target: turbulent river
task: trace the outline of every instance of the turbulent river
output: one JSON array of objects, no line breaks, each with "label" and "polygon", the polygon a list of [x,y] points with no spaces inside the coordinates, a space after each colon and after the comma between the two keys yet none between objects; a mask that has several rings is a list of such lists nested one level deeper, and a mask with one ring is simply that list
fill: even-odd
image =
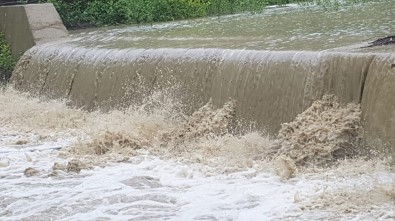
[{"label": "turbulent river", "polygon": [[[327,95],[313,104],[289,123],[283,123],[277,136],[271,135],[235,118],[235,101],[231,99],[222,106],[216,106],[210,101],[191,114],[186,111],[188,104],[181,102],[177,88],[152,91],[137,104],[110,111],[88,111],[71,107],[69,100],[52,100],[17,91],[9,86],[0,88],[0,220],[227,220],[395,220],[395,181],[394,160],[382,155],[378,148],[364,144],[360,105],[339,103],[335,96]],[[258,15],[238,15],[153,25],[149,27],[130,27],[111,29],[91,30],[74,34],[68,42],[48,47],[56,48],[68,58],[87,48],[108,53],[125,48],[131,51],[137,48],[211,48],[286,50],[351,50],[362,51],[371,49],[359,49],[360,43],[368,38],[394,33],[394,5],[389,1],[380,1],[385,3],[358,5],[335,13],[312,10],[303,10],[298,7],[277,8]],[[37,61],[39,67],[58,76],[55,62],[51,67]],[[49,63],[56,59],[43,52],[42,62]],[[47,50],[45,46],[37,49],[40,53]],[[85,65],[76,63],[75,70]],[[385,52],[394,48],[377,49]],[[96,53],[91,60],[96,61]],[[79,56],[87,60],[91,57]]]},{"label": "turbulent river", "polygon": [[[291,124],[282,128],[283,136],[275,140],[255,131],[246,131],[238,133],[227,131],[232,106],[231,102],[216,110],[209,103],[187,118],[179,112],[178,104],[167,93],[156,93],[141,106],[105,113],[84,111],[67,107],[63,101],[45,101],[7,89],[0,93],[1,122],[0,151],[0,220],[313,220],[393,220],[395,216],[394,204],[395,190],[395,173],[385,159],[377,158],[354,157],[333,162],[333,143],[328,140],[316,143],[315,147],[329,148],[329,153],[322,152],[320,156],[309,154],[309,145],[305,145],[304,163],[299,163],[300,153],[295,156],[283,148],[284,155],[276,156],[278,146],[283,142],[298,142],[286,133]],[[334,136],[341,140],[343,128],[351,123],[358,124],[358,105],[340,107],[332,97],[327,97],[299,116],[293,123],[308,122],[300,125],[313,142],[317,137]],[[333,124],[339,117],[352,119],[348,123]],[[310,119],[318,108],[320,116]],[[332,123],[326,123],[329,116]],[[319,128],[317,132],[311,132],[315,128]]]}]

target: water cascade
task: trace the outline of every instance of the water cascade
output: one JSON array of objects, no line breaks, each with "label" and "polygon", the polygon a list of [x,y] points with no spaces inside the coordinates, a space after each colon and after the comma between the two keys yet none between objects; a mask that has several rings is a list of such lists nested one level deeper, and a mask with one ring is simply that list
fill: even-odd
[{"label": "water cascade", "polygon": [[190,113],[207,102],[211,98],[216,106],[220,106],[230,99],[234,99],[237,105],[236,112],[240,118],[255,122],[273,132],[278,130],[281,123],[290,121],[299,113],[311,105],[312,101],[319,99],[324,94],[335,94],[344,103],[352,102],[359,103],[362,99],[363,85],[374,55],[326,52],[266,51],[211,49],[128,49],[123,50],[89,49],[74,47],[50,46],[34,47],[22,57],[11,80],[17,89],[52,98],[68,98],[72,105],[90,110],[99,108],[107,110],[137,102],[154,91],[164,87],[179,85],[178,90],[185,96],[180,96],[188,105],[186,112]]},{"label": "water cascade", "polygon": [[98,109],[105,110],[126,107],[132,103],[138,103],[155,91],[177,87],[178,98],[186,105],[184,109],[186,114],[190,114],[211,99],[216,106],[220,106],[230,99],[236,100],[236,115],[241,120],[254,123],[271,134],[276,134],[282,123],[292,121],[296,115],[300,113],[325,94],[334,94],[344,103],[362,103],[363,116],[368,131],[373,140],[384,138],[388,142],[393,142],[391,135],[395,128],[389,119],[395,114],[391,105],[395,105],[392,96],[388,96],[392,89],[391,84],[394,72],[391,66],[394,61],[392,54],[352,53],[340,52],[280,51],[265,51],[218,49],[102,49],[78,47],[67,45],[44,45],[32,48],[20,60],[11,80],[16,89],[55,99],[67,99],[72,106],[93,110]]}]

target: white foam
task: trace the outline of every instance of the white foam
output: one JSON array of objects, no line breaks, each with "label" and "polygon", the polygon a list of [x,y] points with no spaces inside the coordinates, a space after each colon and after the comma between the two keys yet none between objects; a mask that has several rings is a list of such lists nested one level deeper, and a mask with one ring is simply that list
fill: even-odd
[{"label": "white foam", "polygon": [[[150,115],[140,114],[130,115],[120,112],[114,112],[106,114],[94,112],[88,113],[68,108],[63,103],[49,102],[41,102],[37,99],[27,98],[15,92],[0,93],[0,104],[4,115],[0,115],[0,212],[1,220],[186,220],[325,220],[329,219],[344,220],[391,220],[395,218],[393,207],[395,176],[394,170],[380,161],[367,161],[356,159],[349,161],[343,161],[331,167],[312,167],[298,173],[292,179],[284,180],[275,173],[274,166],[269,162],[251,159],[251,163],[246,166],[232,166],[232,162],[244,161],[246,157],[255,155],[254,151],[265,146],[268,140],[258,134],[250,134],[240,137],[224,136],[205,140],[196,140],[196,144],[205,147],[211,145],[215,154],[206,154],[207,162],[198,163],[192,158],[193,152],[182,152],[176,157],[155,156],[148,151],[152,149],[143,147],[130,155],[123,156],[121,151],[120,158],[105,163],[103,167],[92,165],[75,169],[82,169],[79,174],[58,166],[53,170],[53,164],[64,165],[76,158],[84,161],[84,154],[61,156],[57,148],[67,149],[81,142],[89,142],[96,137],[94,132],[107,131],[117,132],[129,127],[129,135],[138,132],[147,139],[156,140],[143,133],[159,134],[156,130],[172,128],[169,119],[162,119],[168,110],[160,108],[162,115],[151,110]],[[47,111],[45,121],[38,115],[43,109]],[[225,149],[215,152],[217,146]],[[107,159],[100,155],[95,157],[103,160]],[[74,123],[66,123],[72,118]],[[169,145],[162,147],[172,149]],[[138,127],[144,124],[146,128]],[[232,153],[236,156],[228,156]]]},{"label": "white foam", "polygon": [[[384,193],[381,200],[369,202],[368,195],[363,202],[347,202],[347,194],[357,190],[363,190],[368,194],[375,190],[376,182],[389,183],[394,181],[395,174],[384,170],[375,171],[370,169],[360,174],[339,175],[337,169],[330,169],[315,173],[306,173],[283,183],[269,167],[266,171],[258,172],[253,168],[234,173],[209,175],[214,168],[198,164],[189,164],[160,159],[149,155],[141,155],[131,158],[128,162],[116,164],[102,168],[96,167],[91,170],[84,170],[79,174],[62,173],[54,177],[47,177],[54,162],[63,160],[56,157],[56,150],[43,150],[55,144],[42,144],[38,150],[30,153],[33,162],[28,162],[24,154],[16,151],[0,155],[10,162],[10,166],[0,169],[0,203],[2,220],[40,220],[44,219],[65,220],[96,220],[100,219],[117,220],[135,219],[140,220],[163,220],[167,217],[171,220],[270,220],[297,219],[303,220],[314,219],[346,219],[356,218],[366,220],[394,218],[392,202],[385,199]],[[30,177],[23,176],[23,172],[28,166],[39,170],[41,175]],[[342,197],[342,192],[346,197],[331,203],[335,205],[325,205],[325,197],[337,194]],[[336,211],[339,202],[345,211]],[[358,162],[348,165],[350,172]],[[64,145],[68,141],[59,141],[57,145]],[[128,183],[124,180],[133,180]]]}]

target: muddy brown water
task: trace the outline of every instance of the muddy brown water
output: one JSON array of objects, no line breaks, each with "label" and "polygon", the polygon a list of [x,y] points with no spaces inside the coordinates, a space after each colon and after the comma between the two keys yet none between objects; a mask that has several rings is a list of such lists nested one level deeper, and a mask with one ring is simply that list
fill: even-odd
[{"label": "muddy brown water", "polygon": [[[395,74],[391,66],[395,58],[390,48],[359,49],[368,39],[394,32],[393,5],[389,0],[344,8],[338,12],[292,7],[271,9],[260,15],[239,15],[160,24],[144,27],[126,27],[84,31],[89,33],[75,33],[70,42],[58,42],[34,47],[21,58],[12,77],[13,87],[0,92],[0,216],[7,220],[226,220],[351,220],[393,220],[395,215],[393,210],[395,175],[391,160],[371,152],[369,161],[361,154],[366,147],[372,150],[394,141],[394,90]],[[373,144],[360,143],[361,138],[370,139]]]}]

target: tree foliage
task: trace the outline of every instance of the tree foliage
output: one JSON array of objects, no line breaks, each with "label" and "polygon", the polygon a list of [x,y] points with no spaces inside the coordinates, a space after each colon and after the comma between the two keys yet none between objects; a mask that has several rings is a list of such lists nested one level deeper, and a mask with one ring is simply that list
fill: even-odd
[{"label": "tree foliage", "polygon": [[4,36],[1,32],[0,34],[0,81],[5,80],[7,80],[2,78],[8,78],[14,67],[16,63],[15,59],[12,57],[10,48],[9,46],[5,40]]},{"label": "tree foliage", "polygon": [[70,28],[76,27],[124,24],[137,23],[137,24],[177,20],[182,19],[188,19],[206,16],[229,14],[248,11],[254,12],[261,11],[266,5],[281,4],[286,4],[297,0],[41,0],[41,2],[50,2],[54,4],[66,26]]}]

